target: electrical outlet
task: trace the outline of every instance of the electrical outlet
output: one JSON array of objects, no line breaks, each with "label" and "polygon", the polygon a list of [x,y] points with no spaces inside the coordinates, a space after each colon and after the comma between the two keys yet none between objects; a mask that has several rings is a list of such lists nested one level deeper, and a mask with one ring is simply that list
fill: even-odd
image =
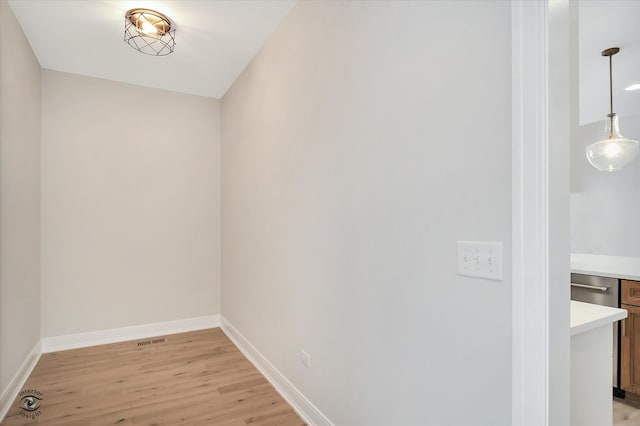
[{"label": "electrical outlet", "polygon": [[309,368],[311,367],[311,359],[310,355],[303,350],[300,350],[300,356],[302,364],[306,367]]},{"label": "electrical outlet", "polygon": [[458,275],[483,278],[500,281],[502,281],[502,242],[497,242],[457,241],[458,267]]}]

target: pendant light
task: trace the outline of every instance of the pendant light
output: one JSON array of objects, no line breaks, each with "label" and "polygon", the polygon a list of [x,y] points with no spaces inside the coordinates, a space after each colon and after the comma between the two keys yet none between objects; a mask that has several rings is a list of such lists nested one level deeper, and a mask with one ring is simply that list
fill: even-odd
[{"label": "pendant light", "polygon": [[620,49],[616,47],[613,47],[602,51],[602,56],[609,57],[609,65],[610,111],[605,122],[605,128],[603,136],[601,140],[592,144],[587,147],[586,152],[587,158],[591,165],[599,171],[617,171],[621,170],[631,163],[638,155],[640,151],[640,142],[623,137],[620,133],[619,128],[619,118],[613,111],[612,76],[612,56],[618,53]]}]

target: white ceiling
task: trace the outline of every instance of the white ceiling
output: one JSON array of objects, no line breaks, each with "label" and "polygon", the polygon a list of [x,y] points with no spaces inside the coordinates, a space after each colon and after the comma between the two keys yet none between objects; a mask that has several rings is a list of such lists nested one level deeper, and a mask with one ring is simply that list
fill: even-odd
[{"label": "white ceiling", "polygon": [[[601,51],[610,47],[620,47],[620,52],[613,59],[614,112],[618,113],[621,117],[640,114],[640,90],[630,92],[623,89],[634,83],[640,83],[640,0],[580,0],[579,5],[579,66],[580,124],[585,124],[605,119],[609,111],[609,69],[608,58],[601,56]],[[621,120],[621,131],[624,136],[624,120]]]},{"label": "white ceiling", "polygon": [[[9,0],[10,5],[43,68],[215,98],[221,98],[295,4],[296,0],[157,0],[153,1],[107,0]],[[123,41],[125,12],[133,8],[147,8],[156,10],[169,16],[176,28],[176,45],[174,53],[163,57],[154,57],[137,52]]]},{"label": "white ceiling", "polygon": [[[8,0],[25,33],[42,67],[49,69],[216,98],[221,98],[298,0],[140,0]],[[628,92],[623,88],[640,80],[640,0],[579,0],[580,123],[585,124],[604,119],[608,111],[608,61],[599,53],[607,47],[621,47],[621,52],[614,57],[614,110],[622,116],[640,114],[640,91]],[[138,7],[157,10],[171,17],[177,30],[175,52],[165,57],[154,57],[142,54],[129,47],[123,40],[125,11]]]}]

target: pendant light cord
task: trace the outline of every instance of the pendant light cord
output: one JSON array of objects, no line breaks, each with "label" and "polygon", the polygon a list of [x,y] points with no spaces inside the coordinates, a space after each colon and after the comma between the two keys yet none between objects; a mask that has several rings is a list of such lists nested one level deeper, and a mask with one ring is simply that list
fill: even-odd
[{"label": "pendant light cord", "polygon": [[609,56],[610,66],[610,97],[610,115],[609,115],[611,123],[610,130],[610,139],[613,139],[613,119],[614,115],[613,110],[613,103],[612,82],[612,55]]}]

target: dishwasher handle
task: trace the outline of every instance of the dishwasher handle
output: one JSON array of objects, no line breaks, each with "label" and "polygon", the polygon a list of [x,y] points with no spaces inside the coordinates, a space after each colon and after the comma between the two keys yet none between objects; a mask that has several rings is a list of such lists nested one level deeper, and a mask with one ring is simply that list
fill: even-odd
[{"label": "dishwasher handle", "polygon": [[597,291],[603,292],[603,293],[607,292],[607,291],[609,287],[601,286],[595,286],[582,284],[570,282],[571,286],[574,287],[582,288]]}]

